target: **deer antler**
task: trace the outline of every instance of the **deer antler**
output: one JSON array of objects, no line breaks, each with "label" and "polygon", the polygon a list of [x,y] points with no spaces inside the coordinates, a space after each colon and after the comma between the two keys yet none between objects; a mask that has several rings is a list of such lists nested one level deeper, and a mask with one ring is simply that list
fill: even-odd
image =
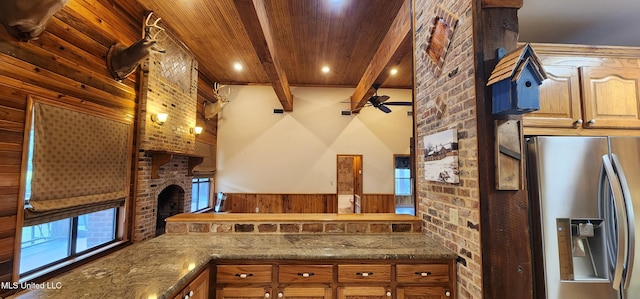
[{"label": "deer antler", "polygon": [[[150,12],[145,21],[144,28],[145,34],[143,38],[137,41],[130,46],[126,48],[120,45],[115,45],[111,47],[107,55],[107,66],[113,77],[118,80],[121,80],[130,75],[143,60],[147,58],[150,53],[165,53],[165,50],[159,47],[156,39],[159,33],[163,32],[165,29],[159,26],[158,23],[162,18],[158,18],[152,24],[150,21],[153,12]],[[151,29],[155,29],[158,31],[153,34],[151,34]]]},{"label": "deer antler", "polygon": [[[157,25],[161,18],[157,18],[154,23],[150,23],[150,20],[152,16],[153,12],[150,12],[145,21],[145,34],[149,34],[151,40],[157,40],[157,38],[158,34],[159,34],[165,30],[165,29]],[[150,31],[153,27],[154,28],[158,30],[154,35],[150,35]]]},{"label": "deer antler", "polygon": [[[217,100],[221,100],[224,102],[228,102],[227,98],[230,94],[232,90],[232,89],[226,85],[221,85],[217,82],[215,82],[213,86],[213,90],[215,94],[214,96],[215,96]],[[222,91],[224,88],[225,92],[221,94],[221,89]]]}]

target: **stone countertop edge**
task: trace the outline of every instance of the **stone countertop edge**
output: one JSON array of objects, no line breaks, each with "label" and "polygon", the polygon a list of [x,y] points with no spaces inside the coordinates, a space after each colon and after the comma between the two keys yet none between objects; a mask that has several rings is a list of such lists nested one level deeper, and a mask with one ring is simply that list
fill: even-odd
[{"label": "stone countertop edge", "polygon": [[407,260],[426,259],[439,260],[456,259],[458,255],[422,233],[398,234],[341,234],[337,235],[311,234],[244,235],[240,234],[207,236],[193,235],[166,235],[134,244],[41,284],[20,286],[28,289],[8,298],[124,298],[163,299],[175,293],[210,263],[219,260],[356,260]]}]

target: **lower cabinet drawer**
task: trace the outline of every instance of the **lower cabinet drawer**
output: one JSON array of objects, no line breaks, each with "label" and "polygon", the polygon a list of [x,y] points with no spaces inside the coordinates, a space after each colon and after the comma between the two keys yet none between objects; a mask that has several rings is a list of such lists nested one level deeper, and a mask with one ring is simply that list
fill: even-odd
[{"label": "lower cabinet drawer", "polygon": [[366,281],[373,282],[391,282],[391,265],[374,265],[362,264],[360,265],[338,265],[338,282],[362,282]]},{"label": "lower cabinet drawer", "polygon": [[279,282],[288,283],[331,283],[333,278],[333,265],[280,265],[278,278]]},{"label": "lower cabinet drawer", "polygon": [[449,280],[449,266],[446,264],[400,264],[396,266],[397,272],[397,281],[401,283],[421,283],[430,282],[447,283]]},{"label": "lower cabinet drawer", "polygon": [[272,279],[272,265],[218,265],[217,270],[216,281],[219,283],[270,283]]}]

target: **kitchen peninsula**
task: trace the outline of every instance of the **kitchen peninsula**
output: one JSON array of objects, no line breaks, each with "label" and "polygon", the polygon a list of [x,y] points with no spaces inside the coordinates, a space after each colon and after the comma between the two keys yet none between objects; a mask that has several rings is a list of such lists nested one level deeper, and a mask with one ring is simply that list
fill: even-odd
[{"label": "kitchen peninsula", "polygon": [[[455,262],[457,255],[423,234],[417,232],[393,233],[231,233],[215,234],[167,234],[132,245],[51,280],[47,284],[60,287],[22,292],[12,298],[181,298],[180,291],[203,271],[211,269],[210,292],[205,298],[215,298],[212,292],[220,290],[218,284],[222,279],[221,265],[245,265],[269,267],[268,279],[273,276],[281,282],[287,267],[317,269],[321,267],[328,270],[330,280],[338,277],[338,282],[327,282],[325,288],[329,294],[357,285],[342,274],[353,266],[387,270],[382,272],[372,271],[370,277],[388,276],[388,281],[374,281],[367,286],[383,286],[386,292],[398,290],[399,294],[412,286],[416,289],[419,281],[421,289],[434,288],[442,292],[442,298],[455,298],[456,284]],[[412,270],[420,265],[434,270],[418,272]],[[355,279],[365,279],[369,272],[365,272]],[[402,278],[403,271],[415,276]],[[268,282],[266,286],[273,286],[278,282]],[[316,280],[323,276],[311,274]]]}]

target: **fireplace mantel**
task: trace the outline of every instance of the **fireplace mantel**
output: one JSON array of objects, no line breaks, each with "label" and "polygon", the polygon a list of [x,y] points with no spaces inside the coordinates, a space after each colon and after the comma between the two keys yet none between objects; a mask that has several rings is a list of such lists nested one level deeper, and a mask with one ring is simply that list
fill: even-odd
[{"label": "fireplace mantel", "polygon": [[184,156],[188,157],[188,171],[187,175],[192,177],[193,173],[193,168],[203,162],[204,158],[203,156],[192,154],[166,151],[146,150],[146,153],[150,154],[152,161],[151,179],[159,179],[158,171],[161,166],[167,163],[171,160],[173,156]]}]

